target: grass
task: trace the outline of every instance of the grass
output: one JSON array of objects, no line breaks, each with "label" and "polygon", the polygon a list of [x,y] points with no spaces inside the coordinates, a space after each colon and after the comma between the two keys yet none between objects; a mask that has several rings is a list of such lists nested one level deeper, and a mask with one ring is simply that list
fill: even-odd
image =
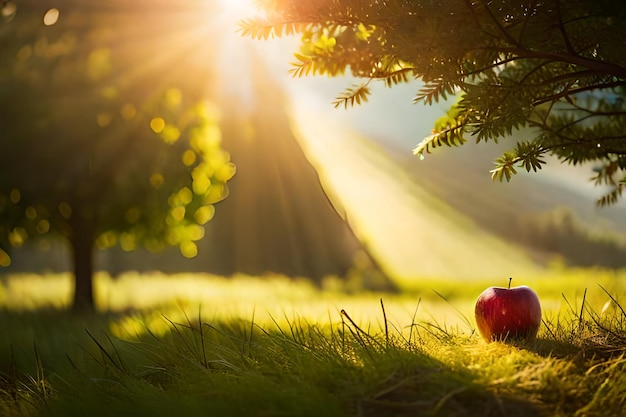
[{"label": "grass", "polygon": [[[318,290],[303,282],[293,282],[278,278],[241,277],[238,281],[203,276],[145,276],[129,275],[117,281],[101,274],[99,281],[101,313],[78,317],[55,308],[40,291],[62,299],[64,276],[47,277],[59,287],[39,287],[41,276],[20,277],[24,288],[7,276],[2,284],[5,309],[0,313],[0,416],[200,416],[538,416],[619,416],[626,410],[626,316],[619,295],[624,294],[624,278],[605,271],[564,271],[559,277],[534,283],[544,306],[544,324],[536,341],[520,344],[483,342],[474,330],[473,314],[474,288],[487,283],[474,283],[466,294],[448,282],[426,281],[423,288],[407,294],[359,294],[348,296],[332,289]],[[131,291],[135,296],[116,297]],[[21,307],[16,293],[26,302]]]}]

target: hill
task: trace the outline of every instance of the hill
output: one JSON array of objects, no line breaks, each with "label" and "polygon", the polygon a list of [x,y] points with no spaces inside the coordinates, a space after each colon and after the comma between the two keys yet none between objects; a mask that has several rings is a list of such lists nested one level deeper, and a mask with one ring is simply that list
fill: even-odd
[{"label": "hill", "polygon": [[541,268],[522,247],[506,240],[487,230],[470,217],[431,192],[377,144],[367,139],[348,127],[329,120],[320,120],[310,111],[294,113],[294,120],[304,147],[314,162],[336,203],[356,232],[384,266],[394,275],[404,278],[427,277],[473,278],[498,277],[527,274]]},{"label": "hill", "polygon": [[[294,112],[305,143],[323,174],[350,214],[351,221],[372,248],[401,275],[426,275],[459,277],[516,275],[544,267],[556,261],[575,266],[623,267],[626,253],[626,204],[600,209],[595,206],[595,199],[604,191],[591,185],[586,177],[590,172],[585,168],[564,166],[553,160],[540,174],[519,173],[510,184],[492,183],[488,172],[492,162],[512,141],[498,145],[465,146],[457,149],[440,149],[421,162],[410,153],[417,140],[416,132],[431,125],[436,109],[428,109],[427,117],[415,117],[402,124],[408,113],[402,103],[408,93],[402,90],[395,96],[386,89],[378,102],[337,114],[321,107],[298,103]],[[387,135],[383,129],[391,126]],[[421,110],[413,108],[417,116]]]}]

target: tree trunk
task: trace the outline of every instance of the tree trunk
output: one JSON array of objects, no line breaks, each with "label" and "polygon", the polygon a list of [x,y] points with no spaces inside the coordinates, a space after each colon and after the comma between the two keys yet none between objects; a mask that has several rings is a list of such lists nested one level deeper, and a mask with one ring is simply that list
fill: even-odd
[{"label": "tree trunk", "polygon": [[72,259],[74,274],[74,291],[72,305],[72,310],[78,312],[86,312],[95,310],[93,285],[93,262],[94,240],[94,233],[93,220],[85,217],[77,216],[78,218],[71,222],[71,228],[69,242],[71,247]]},{"label": "tree trunk", "polygon": [[257,275],[276,273],[294,277],[305,277],[321,285],[325,278],[334,276],[345,279],[358,276],[366,289],[391,289],[395,286],[356,236],[347,221],[339,214],[326,194],[315,167],[309,161],[291,127],[291,121],[286,109],[288,104],[279,86],[266,71],[262,62],[256,60],[252,77],[255,102],[252,108],[241,110],[241,103],[225,98],[220,100],[225,115],[222,123],[224,148],[230,153],[237,168],[237,174],[229,183],[230,194],[217,208],[215,217],[207,226],[207,236],[201,244],[200,258],[207,265],[206,270],[222,275],[242,273]]}]

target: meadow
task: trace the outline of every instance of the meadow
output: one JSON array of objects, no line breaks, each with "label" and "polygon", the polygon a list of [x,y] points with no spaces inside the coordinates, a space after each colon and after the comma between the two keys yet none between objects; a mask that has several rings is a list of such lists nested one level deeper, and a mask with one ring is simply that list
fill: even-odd
[{"label": "meadow", "polygon": [[485,343],[474,328],[473,307],[477,294],[490,285],[506,285],[508,276],[502,283],[427,279],[401,281],[399,293],[358,292],[352,284],[330,279],[321,289],[304,280],[291,280],[278,276],[228,278],[197,274],[168,275],[128,273],[115,278],[100,272],[96,280],[98,313],[76,316],[63,309],[69,304],[71,281],[67,274],[1,276],[0,285],[0,416],[209,416],[583,416],[620,416],[626,409],[626,315],[622,296],[626,293],[626,271],[560,268],[530,279],[514,277],[514,285],[529,285],[537,291],[543,306],[543,323],[537,340],[523,343]]}]

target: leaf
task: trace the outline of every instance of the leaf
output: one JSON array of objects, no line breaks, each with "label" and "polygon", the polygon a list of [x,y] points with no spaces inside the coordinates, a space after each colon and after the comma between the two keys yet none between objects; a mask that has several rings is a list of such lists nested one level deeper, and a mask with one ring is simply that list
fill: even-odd
[{"label": "leaf", "polygon": [[249,18],[241,20],[238,24],[239,27],[238,32],[240,32],[242,36],[246,36],[258,40],[266,40],[270,38],[280,38],[280,37],[293,35],[297,33],[302,33],[307,29],[307,24],[294,22],[272,23],[270,21],[260,18]]},{"label": "leaf", "polygon": [[531,171],[536,172],[542,168],[542,165],[546,163],[541,157],[547,151],[540,142],[536,141],[526,142],[527,141],[517,142],[515,153],[520,162],[520,166],[523,166],[527,172]]},{"label": "leaf", "polygon": [[458,124],[453,127],[441,131],[437,131],[423,139],[413,150],[413,154],[423,159],[424,152],[431,153],[431,149],[444,146],[450,147],[463,145],[467,140],[462,135],[462,131],[463,125]]},{"label": "leaf", "polygon": [[297,53],[294,53],[294,57],[300,62],[291,63],[294,68],[290,68],[289,72],[294,78],[298,78],[312,74],[314,74],[318,71],[316,68],[314,59],[312,57]]},{"label": "leaf", "polygon": [[603,207],[617,203],[621,197],[623,189],[625,185],[623,182],[620,182],[607,194],[602,197],[595,202],[598,207]]},{"label": "leaf", "polygon": [[355,85],[342,93],[333,103],[334,107],[336,108],[342,105],[346,108],[350,105],[352,107],[355,103],[359,105],[363,102],[367,102],[369,96],[371,92],[367,84],[362,84],[360,85]]},{"label": "leaf", "polygon": [[518,173],[514,166],[519,160],[515,153],[511,152],[506,152],[494,162],[496,164],[496,168],[490,170],[492,180],[495,181],[497,180],[501,182],[505,179],[509,182],[514,174]]},{"label": "leaf", "polygon": [[419,91],[419,92],[412,102],[416,103],[423,102],[428,105],[432,105],[433,103],[438,103],[440,99],[446,100],[449,95],[455,95],[455,84],[446,82],[442,80],[437,80],[435,81],[426,82],[424,86]]},{"label": "leaf", "polygon": [[384,78],[384,82],[386,87],[392,87],[395,85],[402,83],[407,83],[409,79],[406,71],[402,70],[403,71],[398,71],[390,74]]}]

